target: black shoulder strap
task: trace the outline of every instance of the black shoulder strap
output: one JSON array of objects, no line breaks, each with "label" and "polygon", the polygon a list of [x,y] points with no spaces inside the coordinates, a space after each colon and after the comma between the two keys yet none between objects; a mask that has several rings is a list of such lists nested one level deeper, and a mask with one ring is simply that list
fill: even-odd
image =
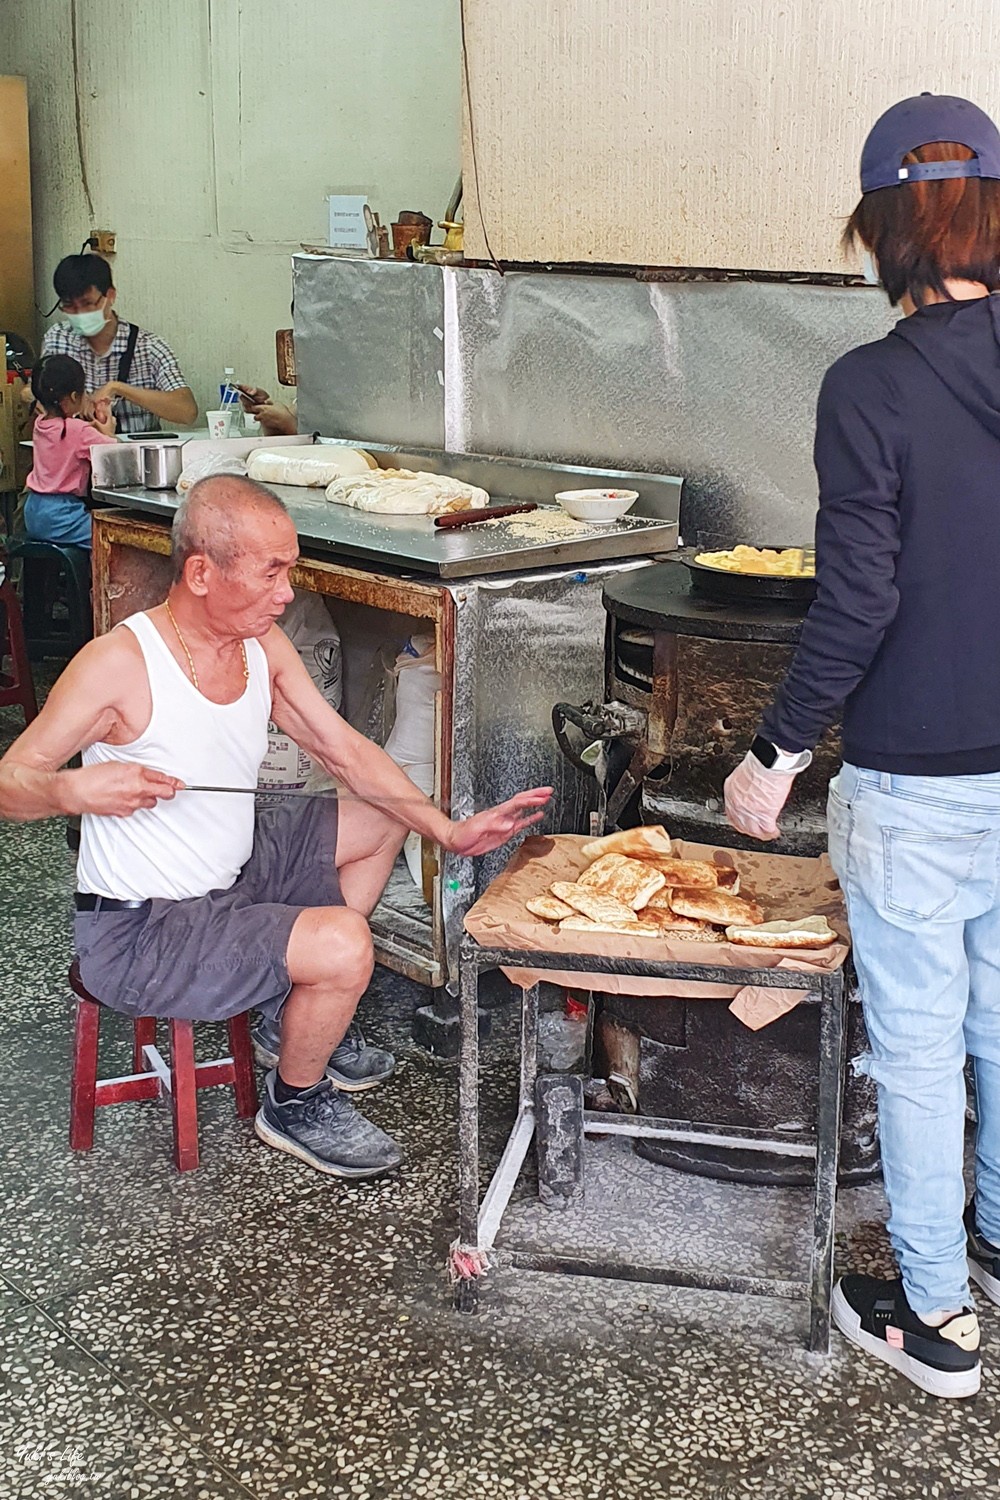
[{"label": "black shoulder strap", "polygon": [[120,359],[116,378],[119,383],[125,384],[129,383],[135,351],[140,330],[138,326],[130,323],[126,347]]}]

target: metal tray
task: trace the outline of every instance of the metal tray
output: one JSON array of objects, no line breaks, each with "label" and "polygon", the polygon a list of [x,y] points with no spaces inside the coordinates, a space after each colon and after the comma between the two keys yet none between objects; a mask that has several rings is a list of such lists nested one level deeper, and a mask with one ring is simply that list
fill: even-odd
[{"label": "metal tray", "polygon": [[[694,556],[706,549],[690,547],[681,549],[674,555],[688,569],[693,590],[703,597],[724,602],[732,601],[773,603],[782,602],[806,608],[815,597],[816,581],[814,577],[786,577],[774,575],[735,573],[697,563]],[[783,550],[783,546],[767,543],[767,547],[777,551]]]}]

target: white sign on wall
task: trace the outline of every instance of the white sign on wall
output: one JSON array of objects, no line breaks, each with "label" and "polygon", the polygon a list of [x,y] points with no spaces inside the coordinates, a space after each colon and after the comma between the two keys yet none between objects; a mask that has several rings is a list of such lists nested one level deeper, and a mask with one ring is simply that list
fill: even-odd
[{"label": "white sign on wall", "polygon": [[363,256],[378,256],[377,234],[370,204],[364,195],[328,195],[329,224],[328,243],[331,248],[347,250]]}]

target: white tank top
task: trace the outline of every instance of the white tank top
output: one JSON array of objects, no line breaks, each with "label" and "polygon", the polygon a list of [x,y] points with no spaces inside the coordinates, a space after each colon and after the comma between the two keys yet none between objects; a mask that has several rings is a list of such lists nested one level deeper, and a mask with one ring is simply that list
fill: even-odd
[{"label": "white tank top", "polygon": [[[214,889],[228,889],[253,851],[255,800],[252,796],[179,792],[175,798],[125,817],[83,815],[77,874],[78,890],[120,899],[164,898],[174,900],[201,896]],[[146,613],[137,613],[121,623],[136,635],[145,660],[153,708],[147,729],[129,745],[96,742],[83,752],[83,763],[132,762],[176,776],[187,783],[256,787],[259,767],[267,751],[271,696],[269,667],[264,649],[256,639],[245,641],[250,678],[241,697],[227,706],[213,703],[193,686]]]}]

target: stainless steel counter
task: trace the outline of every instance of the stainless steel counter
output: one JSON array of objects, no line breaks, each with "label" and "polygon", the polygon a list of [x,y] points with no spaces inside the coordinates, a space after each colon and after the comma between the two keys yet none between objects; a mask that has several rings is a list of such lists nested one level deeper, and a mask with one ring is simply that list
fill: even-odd
[{"label": "stainless steel counter", "polygon": [[[383,467],[429,468],[487,489],[495,503],[529,500],[550,502],[559,489],[599,487],[635,488],[639,493],[635,511],[611,525],[588,525],[585,531],[573,536],[545,535],[544,526],[538,539],[526,535],[531,515],[481,523],[455,531],[435,528],[430,517],[378,517],[326,501],[323,492],[284,486],[270,486],[286,505],[307,551],[373,563],[393,572],[418,572],[447,580],[665,554],[676,548],[682,480],[672,476],[588,470],[565,466],[363,444]],[[150,490],[140,487],[111,488],[97,484],[94,497],[107,505],[170,517],[179,503],[174,490]],[[544,507],[553,519],[553,531],[569,519],[557,506]]]},{"label": "stainless steel counter", "polygon": [[[388,569],[426,573],[447,580],[494,573],[531,571],[538,568],[598,562],[670,552],[676,545],[677,525],[662,521],[628,515],[612,525],[588,527],[589,535],[536,541],[516,535],[524,516],[478,524],[455,531],[435,528],[431,519],[398,516],[377,517],[347,507],[308,497],[311,492],[287,486],[268,486],[285,502],[306,551],[375,563]],[[179,498],[175,492],[140,488],[94,490],[95,499],[120,508],[159,515],[173,515]],[[557,507],[547,508],[557,519],[565,514]]]}]

